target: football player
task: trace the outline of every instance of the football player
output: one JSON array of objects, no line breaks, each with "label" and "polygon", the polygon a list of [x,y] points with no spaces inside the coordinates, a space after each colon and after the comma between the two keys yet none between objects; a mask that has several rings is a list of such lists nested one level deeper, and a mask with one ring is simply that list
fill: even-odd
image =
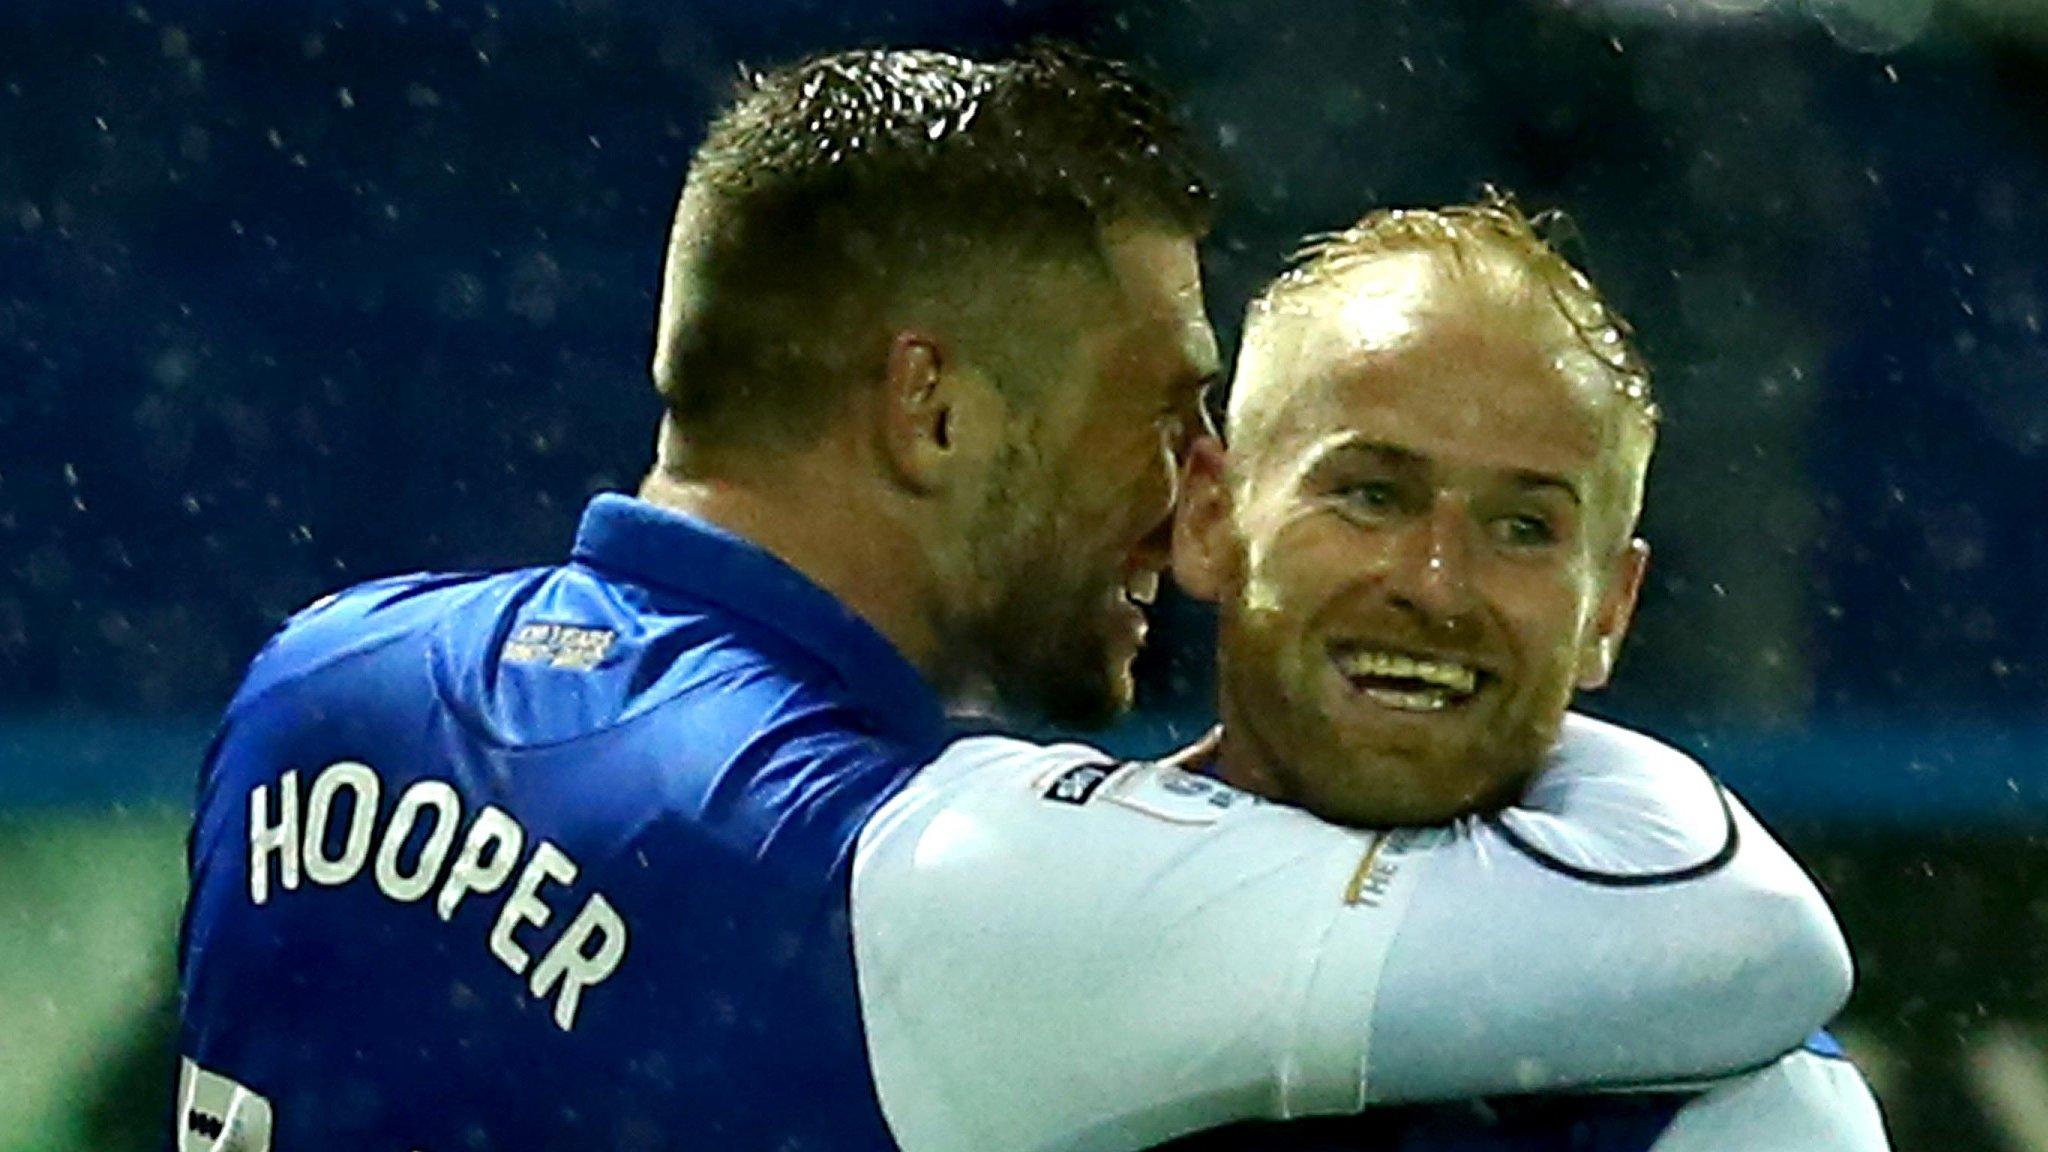
[{"label": "football player", "polygon": [[[180,1148],[191,1150],[1132,1148],[1228,1120],[1354,1109],[1362,1103],[1727,1073],[1773,1058],[1832,1015],[1848,989],[1847,953],[1818,892],[1759,828],[1654,743],[1587,730],[1602,788],[1558,787],[1530,802],[1531,819],[1614,851],[1619,868],[1713,844],[1715,869],[1616,910],[1603,892],[1546,868],[1503,882],[1490,864],[1518,851],[1500,828],[1397,844],[1181,771],[1106,766],[1092,753],[950,738],[946,708],[990,704],[1078,723],[1124,707],[1147,600],[1166,561],[1177,474],[1217,359],[1195,268],[1206,198],[1159,98],[1117,66],[1050,49],[985,63],[927,52],[842,52],[751,78],[694,158],[671,237],[654,368],[666,409],[656,466],[637,497],[597,497],[562,564],[504,573],[403,576],[348,589],[293,618],[255,660],[209,752],[191,844],[192,887],[182,937]],[[1450,1074],[1423,1022],[1444,1019],[1434,977],[1449,964],[1470,975],[1466,1061]],[[1583,992],[1531,998],[1530,982]]]}]

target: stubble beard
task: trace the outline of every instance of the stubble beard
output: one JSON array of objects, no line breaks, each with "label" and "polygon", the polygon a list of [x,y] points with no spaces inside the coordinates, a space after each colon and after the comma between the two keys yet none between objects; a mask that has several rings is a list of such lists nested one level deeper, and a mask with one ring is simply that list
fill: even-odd
[{"label": "stubble beard", "polygon": [[1328,821],[1354,825],[1383,825],[1389,821],[1384,791],[1404,778],[1419,781],[1449,773],[1473,783],[1472,811],[1491,811],[1515,802],[1542,767],[1554,746],[1572,693],[1545,688],[1540,696],[1488,718],[1489,722],[1467,729],[1465,738],[1401,747],[1349,726],[1330,712],[1315,642],[1260,634],[1242,608],[1225,621],[1219,656],[1224,713],[1248,728],[1275,799],[1299,806]]},{"label": "stubble beard", "polygon": [[1127,671],[1115,655],[1104,599],[1109,592],[1087,567],[1067,555],[1056,485],[1051,483],[1029,443],[1012,442],[999,459],[970,537],[981,545],[972,552],[972,581],[982,594],[965,626],[972,651],[979,652],[992,705],[1005,717],[1076,729],[1100,728],[1116,719],[1131,703]]}]

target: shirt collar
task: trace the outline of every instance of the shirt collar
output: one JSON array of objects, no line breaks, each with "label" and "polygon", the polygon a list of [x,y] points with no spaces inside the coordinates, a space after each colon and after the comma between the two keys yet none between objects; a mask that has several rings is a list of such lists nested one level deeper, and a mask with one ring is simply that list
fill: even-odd
[{"label": "shirt collar", "polygon": [[703,519],[620,494],[605,493],[594,497],[584,510],[573,553],[575,562],[707,602],[797,643],[833,670],[843,690],[875,720],[879,731],[916,744],[937,747],[947,738],[946,721],[937,695],[920,674],[887,639],[843,603],[794,568],[752,541]]}]

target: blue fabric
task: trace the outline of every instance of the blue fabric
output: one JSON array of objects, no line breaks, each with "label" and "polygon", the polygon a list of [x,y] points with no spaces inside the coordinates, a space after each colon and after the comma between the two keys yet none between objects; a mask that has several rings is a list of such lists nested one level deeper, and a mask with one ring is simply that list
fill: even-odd
[{"label": "blue fabric", "polygon": [[1837,1039],[1825,1030],[1816,1032],[1805,1041],[1802,1048],[1806,1051],[1825,1058],[1840,1060],[1848,1060],[1847,1055]]},{"label": "blue fabric", "polygon": [[[497,574],[413,576],[365,584],[301,613],[256,658],[206,761],[191,849],[192,891],[181,941],[183,1053],[266,1097],[276,1112],[275,1147],[304,1152],[368,1149],[892,1149],[867,1068],[848,929],[850,866],[858,830],[946,738],[936,696],[884,638],[804,577],[743,539],[633,499],[602,495],[588,507],[569,564]],[[318,830],[307,810],[314,782],[344,760],[368,765],[378,789],[361,868],[341,881],[286,883],[285,849],[258,850],[251,829],[281,820],[286,773],[296,773],[301,859],[347,860],[358,792],[342,788]],[[597,900],[617,913],[626,947],[614,970],[581,990],[567,1029],[557,1019],[564,983],[536,991],[535,974]],[[498,808],[522,833],[509,875],[495,888],[463,895],[445,922],[436,906],[485,807]],[[417,900],[398,900],[377,863],[401,797],[424,797],[448,785],[461,813],[451,846],[434,858],[431,814],[394,839],[394,872],[434,870],[435,887]],[[574,879],[543,872],[531,895],[547,909],[506,929],[518,967],[492,941],[544,841],[574,866]],[[255,901],[251,871],[260,864],[267,898]],[[602,935],[580,936],[587,957],[602,951]]]}]

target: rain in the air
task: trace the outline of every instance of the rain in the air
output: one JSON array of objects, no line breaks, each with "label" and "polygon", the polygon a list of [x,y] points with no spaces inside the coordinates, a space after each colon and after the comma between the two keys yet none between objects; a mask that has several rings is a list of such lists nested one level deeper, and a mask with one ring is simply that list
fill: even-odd
[{"label": "rain in the air", "polygon": [[20,0],[0,8],[0,1147],[28,1152],[1563,1152],[2048,1152],[2048,1],[1884,0]]}]

